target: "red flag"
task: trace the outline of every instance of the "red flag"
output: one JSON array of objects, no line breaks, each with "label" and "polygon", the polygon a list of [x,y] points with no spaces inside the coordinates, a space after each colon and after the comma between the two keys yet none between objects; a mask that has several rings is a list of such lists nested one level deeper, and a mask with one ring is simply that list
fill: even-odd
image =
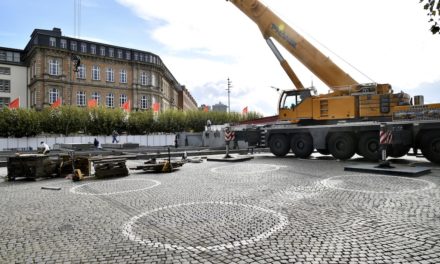
[{"label": "red flag", "polygon": [[153,106],[152,107],[154,112],[159,112],[160,106],[160,104],[158,103],[153,103]]},{"label": "red flag", "polygon": [[125,111],[130,112],[131,109],[130,104],[130,100],[127,100],[122,106],[122,107]]},{"label": "red flag", "polygon": [[62,102],[62,100],[60,96],[56,101],[52,103],[51,108],[56,108],[60,106],[61,106]]},{"label": "red flag", "polygon": [[88,108],[93,108],[97,106],[97,100],[95,99],[89,99],[87,104],[88,106]]},{"label": "red flag", "polygon": [[244,109],[243,107],[242,114],[247,114],[248,113],[248,109],[247,105]]},{"label": "red flag", "polygon": [[210,111],[209,110],[208,106],[205,106],[203,111],[206,112]]},{"label": "red flag", "polygon": [[15,99],[9,103],[9,108],[11,109],[15,109],[19,108],[20,104],[20,101],[19,97]]}]

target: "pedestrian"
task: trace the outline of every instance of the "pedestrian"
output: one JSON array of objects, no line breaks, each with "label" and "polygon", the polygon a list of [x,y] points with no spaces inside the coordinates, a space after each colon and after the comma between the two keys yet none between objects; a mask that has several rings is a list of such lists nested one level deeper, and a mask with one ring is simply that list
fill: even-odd
[{"label": "pedestrian", "polygon": [[119,134],[118,133],[116,130],[113,130],[112,135],[112,143],[119,143],[118,139],[117,138]]},{"label": "pedestrian", "polygon": [[42,149],[43,149],[42,153],[44,154],[48,154],[50,152],[50,148],[49,148],[48,144],[47,144],[43,141],[42,140],[40,144]]},{"label": "pedestrian", "polygon": [[99,142],[96,137],[95,139],[94,137],[94,145],[97,150],[99,147]]}]

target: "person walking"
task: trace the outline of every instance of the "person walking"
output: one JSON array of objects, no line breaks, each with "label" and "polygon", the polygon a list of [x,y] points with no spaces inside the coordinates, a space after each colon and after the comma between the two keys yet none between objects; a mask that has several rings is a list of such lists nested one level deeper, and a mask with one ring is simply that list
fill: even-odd
[{"label": "person walking", "polygon": [[119,134],[118,133],[116,130],[113,130],[112,135],[112,143],[119,143],[118,139],[117,138]]}]

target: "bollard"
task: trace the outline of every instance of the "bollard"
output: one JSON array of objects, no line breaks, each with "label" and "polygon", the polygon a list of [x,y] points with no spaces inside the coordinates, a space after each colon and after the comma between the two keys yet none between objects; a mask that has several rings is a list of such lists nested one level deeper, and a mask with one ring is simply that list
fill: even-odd
[{"label": "bollard", "polygon": [[387,150],[387,145],[392,144],[392,131],[389,131],[385,123],[380,124],[380,144],[381,158],[379,163],[378,168],[394,168],[389,164],[391,163],[385,159],[387,159],[386,148]]},{"label": "bollard", "polygon": [[232,132],[228,126],[226,127],[225,128],[225,139],[226,155],[225,154],[224,158],[231,158],[233,157],[229,155],[230,144],[231,140],[234,140],[235,138],[235,133],[233,131]]}]

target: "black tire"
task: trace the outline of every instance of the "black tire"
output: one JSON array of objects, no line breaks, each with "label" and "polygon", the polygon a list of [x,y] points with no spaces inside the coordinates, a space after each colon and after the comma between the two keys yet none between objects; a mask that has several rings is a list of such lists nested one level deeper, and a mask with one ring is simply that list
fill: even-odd
[{"label": "black tire", "polygon": [[276,134],[272,136],[271,136],[269,140],[269,145],[271,153],[272,153],[276,156],[281,157],[285,156],[289,151],[289,146],[288,140],[286,136],[282,134]]},{"label": "black tire", "polygon": [[361,135],[360,138],[358,145],[358,150],[360,155],[364,157],[366,159],[372,161],[376,161],[380,159],[380,146],[379,133],[377,132],[368,132]]},{"label": "black tire", "polygon": [[390,145],[387,149],[387,155],[391,157],[398,158],[406,155],[409,151],[411,147],[412,146],[398,145]]},{"label": "black tire", "polygon": [[313,138],[308,134],[303,133],[305,134],[297,134],[292,137],[290,145],[292,151],[295,155],[296,156],[300,158],[308,158],[312,153],[314,148],[313,147]]},{"label": "black tire", "polygon": [[330,155],[330,153],[328,149],[316,149],[317,152],[323,155]]},{"label": "black tire", "polygon": [[422,137],[421,136],[420,147],[421,151],[424,157],[428,159],[430,161],[434,163],[440,164],[440,131],[431,131],[424,133]]},{"label": "black tire", "polygon": [[350,159],[355,153],[356,150],[355,141],[352,135],[348,133],[335,133],[330,136],[328,143],[330,153],[337,159],[344,160]]}]

